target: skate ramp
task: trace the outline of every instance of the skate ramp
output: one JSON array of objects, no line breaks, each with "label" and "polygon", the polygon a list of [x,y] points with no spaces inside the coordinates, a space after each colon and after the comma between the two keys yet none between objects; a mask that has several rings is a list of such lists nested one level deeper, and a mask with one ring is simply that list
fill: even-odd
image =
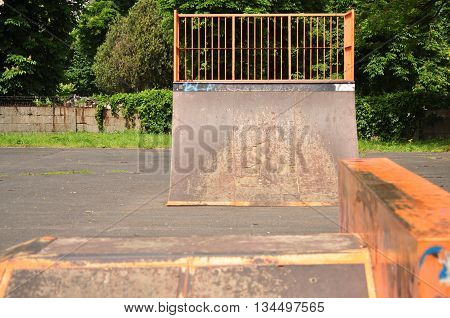
[{"label": "skate ramp", "polygon": [[168,205],[225,205],[248,206],[304,206],[311,205],[324,206],[337,204],[337,166],[340,159],[358,157],[355,111],[354,84],[349,83],[339,84],[326,83],[306,84],[272,84],[188,83],[174,84],[171,177]]}]

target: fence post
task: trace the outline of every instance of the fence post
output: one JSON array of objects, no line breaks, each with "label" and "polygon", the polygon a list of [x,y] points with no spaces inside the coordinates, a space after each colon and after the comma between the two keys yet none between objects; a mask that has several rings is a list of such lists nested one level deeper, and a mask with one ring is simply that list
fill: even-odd
[{"label": "fence post", "polygon": [[354,26],[355,14],[353,9],[347,12],[344,17],[344,80],[354,81]]},{"label": "fence post", "polygon": [[174,33],[173,54],[173,81],[175,82],[179,81],[179,29],[179,19],[177,10],[174,10]]}]

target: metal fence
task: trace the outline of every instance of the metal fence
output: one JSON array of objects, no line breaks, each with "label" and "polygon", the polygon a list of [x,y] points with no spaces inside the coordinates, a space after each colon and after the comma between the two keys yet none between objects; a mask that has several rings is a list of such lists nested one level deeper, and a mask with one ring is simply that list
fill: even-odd
[{"label": "metal fence", "polygon": [[200,81],[293,81],[297,82],[328,81],[353,81],[354,41],[354,10],[341,14],[179,14],[174,10],[174,82]]}]

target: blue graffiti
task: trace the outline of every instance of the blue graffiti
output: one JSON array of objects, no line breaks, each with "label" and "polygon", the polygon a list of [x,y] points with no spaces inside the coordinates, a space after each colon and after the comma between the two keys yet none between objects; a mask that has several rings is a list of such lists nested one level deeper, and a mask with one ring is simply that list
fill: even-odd
[{"label": "blue graffiti", "polygon": [[442,265],[442,269],[439,274],[439,280],[442,281],[447,281],[449,277],[448,276],[448,268],[449,258],[446,252],[445,258],[447,259],[442,259],[442,261],[439,257],[439,253],[444,249],[440,246],[433,246],[424,251],[419,261],[419,269],[422,266],[427,256],[432,256],[436,258]]},{"label": "blue graffiti", "polygon": [[214,91],[215,85],[210,83],[207,84],[207,85],[200,83],[184,83],[183,86],[183,91],[188,92],[206,91],[207,92]]}]

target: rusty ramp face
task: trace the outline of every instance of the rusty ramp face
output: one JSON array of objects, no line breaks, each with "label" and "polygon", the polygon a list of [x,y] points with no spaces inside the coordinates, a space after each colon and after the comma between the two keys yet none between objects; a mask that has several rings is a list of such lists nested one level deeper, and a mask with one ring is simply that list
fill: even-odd
[{"label": "rusty ramp face", "polygon": [[183,238],[122,239],[102,238],[89,239],[77,238],[56,239],[49,237],[37,239],[15,247],[2,256],[0,264],[0,297],[7,297],[236,297],[374,297],[375,293],[371,271],[370,256],[357,237],[352,235],[335,233],[310,236],[234,236],[201,238],[197,237]]},{"label": "rusty ramp face", "polygon": [[337,164],[339,159],[358,157],[355,113],[354,84],[222,84],[206,83],[200,84],[184,83],[174,85],[171,176],[171,181],[168,205],[231,205],[280,206],[335,205],[337,201]]}]

